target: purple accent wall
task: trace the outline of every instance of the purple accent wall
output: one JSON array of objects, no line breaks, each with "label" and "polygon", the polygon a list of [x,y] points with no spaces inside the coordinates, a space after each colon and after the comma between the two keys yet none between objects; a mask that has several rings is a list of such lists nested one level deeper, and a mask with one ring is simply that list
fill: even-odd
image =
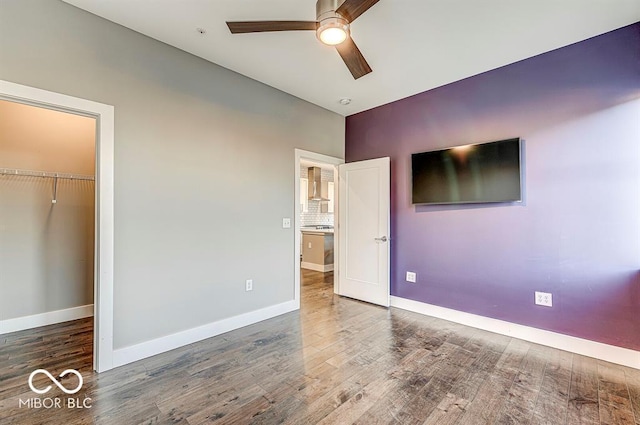
[{"label": "purple accent wall", "polygon": [[[346,158],[348,162],[386,156],[392,160],[392,260],[391,279],[392,295],[640,351],[640,22],[628,27],[348,117],[346,123]],[[412,153],[465,144],[491,141],[514,137],[525,138],[525,201],[523,205],[411,206],[410,157]],[[553,308],[534,306],[535,290],[553,293]],[[404,281],[405,271],[417,271],[418,284]]]}]

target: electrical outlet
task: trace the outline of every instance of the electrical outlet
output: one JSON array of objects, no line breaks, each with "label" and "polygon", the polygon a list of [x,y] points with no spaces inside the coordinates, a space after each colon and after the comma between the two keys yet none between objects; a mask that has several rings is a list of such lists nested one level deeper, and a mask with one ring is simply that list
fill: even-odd
[{"label": "electrical outlet", "polygon": [[406,274],[406,280],[407,282],[416,283],[417,277],[416,273],[407,271]]},{"label": "electrical outlet", "polygon": [[535,304],[543,306],[552,307],[552,295],[551,293],[541,292],[535,291]]},{"label": "electrical outlet", "polygon": [[282,227],[285,228],[291,228],[291,219],[289,218],[283,218],[282,221]]},{"label": "electrical outlet", "polygon": [[252,279],[248,279],[247,281],[246,279],[246,288],[245,286],[246,291],[252,291],[253,289],[253,281]]}]

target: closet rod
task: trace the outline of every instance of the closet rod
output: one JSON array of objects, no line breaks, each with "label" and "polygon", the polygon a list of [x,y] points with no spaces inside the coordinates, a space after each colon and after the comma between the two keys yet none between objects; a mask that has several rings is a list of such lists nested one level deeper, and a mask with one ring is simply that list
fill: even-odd
[{"label": "closet rod", "polygon": [[0,168],[0,175],[4,175],[27,176],[32,177],[55,178],[61,179],[80,180],[84,180],[95,181],[95,176],[77,174],[63,173],[40,171],[24,170],[14,169]]}]

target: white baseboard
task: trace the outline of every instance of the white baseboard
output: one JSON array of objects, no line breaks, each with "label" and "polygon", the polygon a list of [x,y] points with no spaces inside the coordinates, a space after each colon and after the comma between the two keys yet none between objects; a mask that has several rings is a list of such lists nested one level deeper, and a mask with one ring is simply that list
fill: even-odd
[{"label": "white baseboard", "polygon": [[334,264],[323,265],[312,263],[305,262],[301,262],[301,268],[306,269],[308,269],[321,272],[326,272],[333,271],[334,269]]},{"label": "white baseboard", "polygon": [[162,337],[134,345],[114,350],[113,355],[113,367],[117,367],[181,347],[196,342],[271,318],[299,309],[294,299],[283,303],[239,315]]},{"label": "white baseboard", "polygon": [[543,345],[634,368],[640,369],[640,352],[584,339],[526,326],[433,305],[403,298],[391,296],[391,306],[469,326]]},{"label": "white baseboard", "polygon": [[4,320],[0,321],[0,334],[14,332],[37,327],[50,325],[67,321],[79,319],[93,316],[94,312],[94,304],[70,308],[33,315]]}]

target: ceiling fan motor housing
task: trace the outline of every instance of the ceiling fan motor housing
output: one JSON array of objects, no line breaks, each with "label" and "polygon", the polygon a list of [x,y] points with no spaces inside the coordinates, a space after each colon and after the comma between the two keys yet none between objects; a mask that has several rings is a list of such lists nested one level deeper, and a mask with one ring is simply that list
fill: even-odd
[{"label": "ceiling fan motor housing", "polygon": [[320,23],[323,19],[330,18],[334,18],[336,17],[344,19],[344,18],[335,12],[342,3],[344,3],[344,0],[318,0],[316,4],[316,20]]}]

